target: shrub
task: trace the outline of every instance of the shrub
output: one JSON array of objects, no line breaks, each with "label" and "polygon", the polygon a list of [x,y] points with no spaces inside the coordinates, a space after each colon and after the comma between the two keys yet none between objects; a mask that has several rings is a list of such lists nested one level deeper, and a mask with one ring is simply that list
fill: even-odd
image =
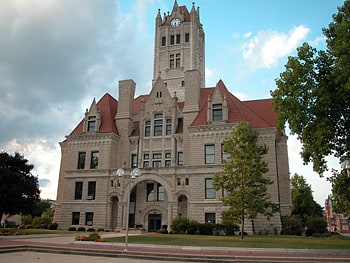
[{"label": "shrub", "polygon": [[85,227],[79,227],[78,226],[77,231],[85,232],[86,228],[85,230]]},{"label": "shrub", "polygon": [[302,221],[300,217],[295,215],[290,216],[282,217],[282,233],[280,234],[287,235],[292,235],[301,236],[303,231],[303,225]]},{"label": "shrub", "polygon": [[76,231],[76,227],[70,227],[69,226],[68,231]]},{"label": "shrub", "polygon": [[235,235],[235,232],[238,231],[239,231],[239,226],[231,221],[225,221],[227,220],[223,221],[222,226],[223,224],[223,230],[226,235]]},{"label": "shrub", "polygon": [[306,220],[306,228],[305,235],[308,236],[313,236],[314,234],[315,233],[322,234],[327,232],[327,223],[325,219],[321,217],[311,217]]},{"label": "shrub", "polygon": [[89,228],[85,231],[90,232],[95,232],[95,229],[93,228]]},{"label": "shrub", "polygon": [[194,220],[190,220],[187,227],[187,234],[192,234],[190,235],[197,234],[198,234],[199,231],[198,228],[199,223],[198,222]]},{"label": "shrub", "polygon": [[32,224],[33,219],[31,215],[23,215],[21,221],[22,225],[25,225]]},{"label": "shrub", "polygon": [[187,233],[187,228],[189,224],[189,219],[185,217],[181,216],[178,216],[174,218],[170,226],[171,230],[172,233],[177,234],[183,234]]},{"label": "shrub", "polygon": [[56,223],[52,223],[48,225],[48,229],[52,230],[56,230],[58,228],[58,224]]},{"label": "shrub", "polygon": [[106,231],[102,228],[100,228],[96,231],[99,232],[104,232]]},{"label": "shrub", "polygon": [[214,225],[216,224],[210,223],[205,223],[203,224],[199,224],[198,227],[200,236],[201,235],[213,235]]}]

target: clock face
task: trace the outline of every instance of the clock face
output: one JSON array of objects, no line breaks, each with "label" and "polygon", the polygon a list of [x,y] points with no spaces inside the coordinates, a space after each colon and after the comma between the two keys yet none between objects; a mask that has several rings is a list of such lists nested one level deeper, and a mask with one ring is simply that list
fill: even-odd
[{"label": "clock face", "polygon": [[171,20],[171,23],[170,23],[172,27],[176,27],[180,26],[180,24],[181,22],[179,18],[173,18],[175,19]]}]

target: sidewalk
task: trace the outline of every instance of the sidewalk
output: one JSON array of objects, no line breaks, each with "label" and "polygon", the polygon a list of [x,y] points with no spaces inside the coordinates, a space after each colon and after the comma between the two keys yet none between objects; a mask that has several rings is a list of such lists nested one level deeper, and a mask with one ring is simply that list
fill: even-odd
[{"label": "sidewalk", "polygon": [[[89,261],[102,259],[105,263],[108,258],[116,262],[145,262],[170,262],[273,262],[350,262],[350,243],[349,250],[313,250],[291,249],[266,249],[244,248],[197,247],[168,246],[156,245],[129,244],[127,253],[123,252],[125,247],[124,243],[93,242],[75,241],[76,233],[75,234],[59,235],[42,235],[20,236],[0,237],[0,253],[6,253],[6,262],[11,263],[7,259],[12,258],[14,263],[31,262],[27,260],[36,253],[41,253],[38,257],[42,259],[47,256],[49,260],[43,261],[52,263],[61,262],[71,262],[64,258],[68,257],[72,258],[72,262],[78,263],[87,261],[85,257],[89,257]],[[119,236],[124,236],[121,234],[110,232],[100,234],[103,238]],[[17,248],[16,253],[10,253]],[[20,257],[21,255],[24,261],[20,261]],[[116,261],[118,259],[123,261]]]}]

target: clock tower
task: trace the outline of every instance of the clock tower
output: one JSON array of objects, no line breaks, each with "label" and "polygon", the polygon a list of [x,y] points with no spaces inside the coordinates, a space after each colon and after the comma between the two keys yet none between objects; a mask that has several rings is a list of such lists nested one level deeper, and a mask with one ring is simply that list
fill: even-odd
[{"label": "clock tower", "polygon": [[[205,87],[205,56],[204,33],[202,25],[200,22],[199,12],[199,8],[196,9],[193,3],[190,13],[186,6],[179,6],[176,0],[171,13],[164,13],[163,18],[159,10],[156,18],[155,29],[154,61],[153,78],[152,85],[156,82],[159,77],[163,80],[172,97],[176,96],[180,102],[185,100],[186,94],[197,93],[199,89]],[[186,77],[187,72],[191,72],[190,77]],[[190,92],[185,90],[187,89],[197,89]],[[197,83],[193,85],[194,75]]]}]

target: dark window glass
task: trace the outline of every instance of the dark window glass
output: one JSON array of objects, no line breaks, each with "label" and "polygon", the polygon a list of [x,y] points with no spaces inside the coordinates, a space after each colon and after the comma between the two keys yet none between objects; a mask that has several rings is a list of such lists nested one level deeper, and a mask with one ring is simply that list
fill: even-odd
[{"label": "dark window glass", "polygon": [[147,183],[147,201],[150,202],[154,201],[154,183]]},{"label": "dark window glass", "polygon": [[78,157],[78,167],[76,168],[80,169],[84,169],[85,167],[86,152],[79,152]]},{"label": "dark window glass", "polygon": [[176,44],[178,44],[182,41],[181,40],[180,34],[177,34],[176,37]]},{"label": "dark window glass", "polygon": [[92,116],[88,118],[88,127],[87,131],[90,132],[94,132],[96,127],[96,117],[94,116]]},{"label": "dark window glass", "polygon": [[83,183],[84,182],[76,182],[75,185],[75,194],[74,199],[76,200],[80,200],[82,199]]},{"label": "dark window glass", "polygon": [[185,33],[185,41],[186,43],[190,41],[190,34],[189,33]]},{"label": "dark window glass", "polygon": [[72,225],[79,225],[80,217],[80,212],[72,212]]},{"label": "dark window glass", "polygon": [[95,169],[98,168],[99,158],[99,152],[97,151],[95,152],[91,152],[91,158],[90,167],[91,169]]},{"label": "dark window glass", "polygon": [[162,46],[165,46],[166,44],[166,38],[164,35],[162,38]]},{"label": "dark window glass", "polygon": [[154,117],[154,136],[162,136],[163,120],[163,114],[155,114]]},{"label": "dark window glass", "polygon": [[145,124],[145,132],[144,136],[146,137],[150,137],[151,129],[151,123],[150,121],[146,121]]},{"label": "dark window glass", "polygon": [[222,119],[222,104],[213,104],[212,117],[213,121],[222,121],[223,117]]},{"label": "dark window glass", "polygon": [[216,193],[214,188],[213,187],[213,179],[211,178],[206,178],[205,181],[205,198],[208,199],[215,199],[216,197]]},{"label": "dark window glass", "polygon": [[165,191],[164,187],[160,184],[158,184],[157,195],[157,200],[160,201],[164,201],[165,199]]},{"label": "dark window glass", "polygon": [[172,119],[167,119],[166,122],[166,135],[171,135],[172,133]]},{"label": "dark window glass", "polygon": [[213,144],[209,145],[205,145],[205,164],[214,164],[215,162],[215,145]]},{"label": "dark window glass", "polygon": [[179,68],[180,66],[180,54],[176,54],[176,68]]},{"label": "dark window glass", "polygon": [[171,56],[170,54],[169,67],[170,69],[174,68],[174,63],[175,61],[173,53]]},{"label": "dark window glass", "polygon": [[96,186],[96,182],[94,181],[90,181],[92,182],[88,182],[88,194],[87,199],[90,200],[94,200],[95,198]]},{"label": "dark window glass", "polygon": [[174,41],[175,41],[174,35],[171,35],[170,38],[170,45],[174,45]]},{"label": "dark window glass", "polygon": [[137,161],[138,157],[137,159],[137,154],[132,154],[131,159],[131,167],[133,168],[137,168],[137,163],[138,159]]},{"label": "dark window glass", "polygon": [[90,226],[94,225],[93,224],[93,219],[94,213],[92,212],[86,212],[85,219],[85,225]]},{"label": "dark window glass", "polygon": [[178,152],[177,165],[179,166],[183,166],[183,152]]},{"label": "dark window glass", "polygon": [[216,217],[215,213],[205,213],[205,222],[208,223],[216,223]]}]

